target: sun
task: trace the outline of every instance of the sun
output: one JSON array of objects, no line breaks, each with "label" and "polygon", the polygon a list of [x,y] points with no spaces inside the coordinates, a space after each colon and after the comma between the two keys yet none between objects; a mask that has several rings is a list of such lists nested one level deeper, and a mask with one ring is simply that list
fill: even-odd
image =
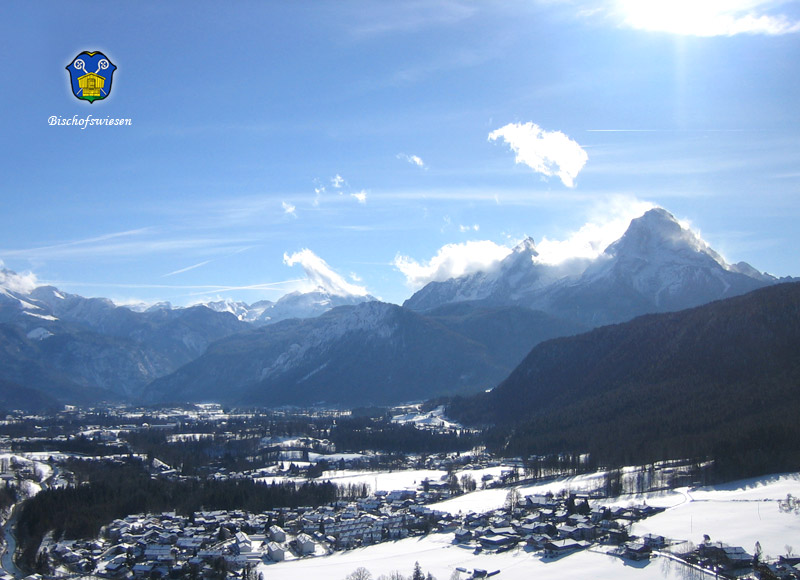
[{"label": "sun", "polygon": [[799,25],[782,15],[766,14],[767,3],[763,0],[616,0],[616,6],[626,26],[639,30],[658,31],[681,35],[706,37],[715,36],[730,36],[741,33],[760,34],[780,34],[795,31]]}]

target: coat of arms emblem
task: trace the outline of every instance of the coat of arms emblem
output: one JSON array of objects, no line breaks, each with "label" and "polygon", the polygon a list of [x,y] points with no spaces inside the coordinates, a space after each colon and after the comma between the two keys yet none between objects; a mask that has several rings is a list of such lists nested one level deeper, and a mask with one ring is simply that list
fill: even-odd
[{"label": "coat of arms emblem", "polygon": [[91,52],[83,51],[65,68],[70,72],[71,88],[76,98],[91,102],[104,99],[110,94],[113,74],[117,67],[101,52]]}]

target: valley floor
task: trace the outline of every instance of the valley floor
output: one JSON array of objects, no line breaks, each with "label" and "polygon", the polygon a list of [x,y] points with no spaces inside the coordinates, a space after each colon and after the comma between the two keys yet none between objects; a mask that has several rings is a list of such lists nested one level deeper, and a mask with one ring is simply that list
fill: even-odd
[{"label": "valley floor", "polygon": [[[263,564],[258,567],[271,580],[310,578],[343,579],[358,567],[368,568],[374,578],[396,570],[408,576],[418,560],[423,570],[442,580],[448,580],[456,569],[498,571],[503,580],[583,578],[618,580],[638,580],[704,577],[706,573],[692,569],[662,553],[647,561],[634,562],[608,554],[605,547],[596,546],[584,551],[554,559],[545,558],[541,553],[522,546],[503,553],[474,553],[472,548],[455,545],[453,533],[448,533],[384,543],[374,546],[276,564]],[[741,547],[753,554],[756,541],[760,543],[764,557],[776,558],[794,547],[800,548],[800,514],[784,509],[787,496],[800,497],[800,474],[783,474],[705,488],[680,488],[672,491],[626,496],[610,501],[608,505],[646,504],[668,508],[664,512],[634,524],[632,533],[639,535],[651,533],[699,545],[707,534],[713,541]],[[484,490],[431,506],[442,511],[484,511],[502,506],[507,490]],[[521,495],[541,493],[558,488],[580,489],[586,482],[584,478],[578,477],[537,486],[520,487]]]}]

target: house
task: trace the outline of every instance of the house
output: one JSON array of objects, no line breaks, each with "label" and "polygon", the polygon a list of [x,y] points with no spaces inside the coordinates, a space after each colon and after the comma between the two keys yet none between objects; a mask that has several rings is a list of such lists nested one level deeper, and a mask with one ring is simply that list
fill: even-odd
[{"label": "house", "polygon": [[751,566],[753,561],[753,556],[747,553],[743,548],[725,545],[719,541],[714,543],[706,543],[699,546],[698,551],[701,556],[713,562],[727,570],[733,570]]},{"label": "house", "polygon": [[271,525],[268,531],[270,539],[274,542],[286,542],[286,535],[284,530],[280,526],[276,525]]},{"label": "house", "polygon": [[589,547],[589,543],[581,540],[563,539],[551,540],[547,541],[544,547],[547,556],[556,557],[574,552]]},{"label": "house", "polygon": [[654,549],[660,549],[665,547],[667,543],[664,536],[649,533],[642,536],[642,541],[648,546]]},{"label": "house", "polygon": [[246,533],[239,531],[235,535],[236,546],[239,554],[252,551],[252,540]]},{"label": "house", "polygon": [[303,533],[297,536],[296,541],[297,549],[300,555],[304,555],[313,554],[316,548],[316,544],[313,540],[308,534]]},{"label": "house", "polygon": [[557,505],[552,495],[529,495],[524,497],[529,508],[553,508]]},{"label": "house", "polygon": [[627,559],[639,561],[649,559],[651,556],[652,548],[640,539],[635,541],[627,542],[624,546],[623,557]]},{"label": "house", "polygon": [[504,535],[485,535],[478,539],[482,547],[486,549],[497,549],[505,547],[509,547],[517,543],[517,538]]},{"label": "house", "polygon": [[539,534],[533,534],[528,537],[526,541],[527,545],[534,549],[539,550],[544,549],[547,543],[552,539],[548,536]]},{"label": "house", "polygon": [[285,549],[278,544],[274,542],[269,542],[267,545],[267,554],[270,559],[275,562],[279,562],[285,560]]}]

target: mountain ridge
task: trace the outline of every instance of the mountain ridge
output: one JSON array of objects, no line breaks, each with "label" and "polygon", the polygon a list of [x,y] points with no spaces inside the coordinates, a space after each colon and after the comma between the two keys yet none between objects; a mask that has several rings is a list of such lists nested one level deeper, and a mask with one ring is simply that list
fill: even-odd
[{"label": "mountain ridge", "polygon": [[[678,312],[647,314],[628,322],[597,328],[583,334],[539,343],[510,375],[491,392],[453,401],[448,413],[454,418],[473,423],[513,426],[499,429],[511,453],[588,452],[610,462],[713,456],[724,446],[726,461],[736,461],[735,445],[742,445],[742,454],[756,454],[755,441],[762,437],[760,453],[779,453],[782,444],[800,435],[800,427],[787,427],[784,421],[800,412],[800,361],[795,354],[800,351],[800,282],[787,282]],[[774,461],[800,461],[800,454],[793,454]],[[767,445],[762,442],[766,433],[773,440]]]}]

